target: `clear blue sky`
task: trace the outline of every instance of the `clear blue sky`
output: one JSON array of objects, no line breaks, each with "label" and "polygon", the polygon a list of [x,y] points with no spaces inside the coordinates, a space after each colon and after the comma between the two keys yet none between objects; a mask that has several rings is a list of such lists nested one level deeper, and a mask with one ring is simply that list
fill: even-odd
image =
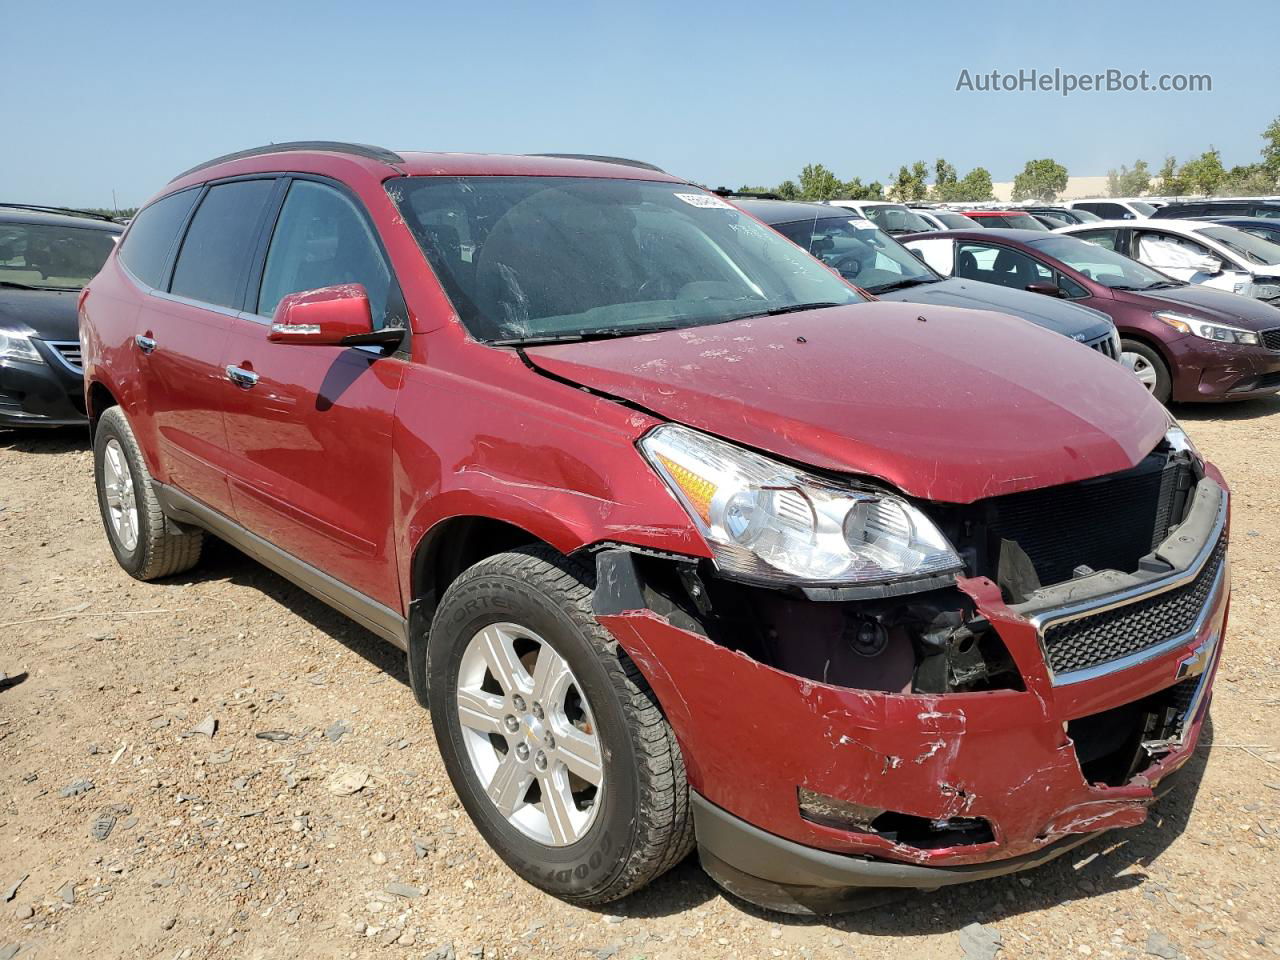
[{"label": "clear blue sky", "polygon": [[[2,107],[0,111],[0,199],[74,205],[109,206],[113,187],[121,206],[137,205],[182,169],[223,152],[273,141],[316,138],[364,141],[393,148],[498,152],[593,152],[638,157],[707,184],[776,183],[812,160],[826,164],[842,177],[886,180],[900,163],[944,156],[963,172],[979,164],[1006,181],[1032,157],[1053,156],[1077,175],[1101,174],[1140,155],[1155,167],[1167,152],[1182,159],[1215,144],[1227,165],[1257,161],[1261,130],[1280,112],[1279,2],[1262,0],[1131,3],[1099,2],[802,2],[566,3],[546,2],[289,2],[137,3],[126,0],[0,0]],[[960,69],[1014,71],[1020,68],[1212,73],[1211,94],[956,93]]]}]

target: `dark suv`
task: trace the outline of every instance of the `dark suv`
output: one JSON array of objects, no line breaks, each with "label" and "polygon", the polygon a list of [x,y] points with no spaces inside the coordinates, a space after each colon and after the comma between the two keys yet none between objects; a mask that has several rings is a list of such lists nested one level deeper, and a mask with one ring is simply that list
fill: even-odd
[{"label": "dark suv", "polygon": [[870,301],[817,260],[721,198],[645,164],[562,157],[400,153],[345,144],[278,145],[220,159],[181,175],[144,208],[84,296],[82,322],[95,475],[105,530],[120,565],[141,580],[173,575],[197,563],[205,530],[233,543],[404,650],[412,691],[428,709],[448,774],[482,836],[528,882],[581,904],[624,897],[697,849],[705,869],[736,895],[785,910],[831,910],[858,886],[939,887],[1035,866],[1110,828],[1135,825],[1193,751],[1206,713],[1228,608],[1227,486],[1160,406],[1120,364],[1016,318],[944,306]]},{"label": "dark suv", "polygon": [[102,266],[124,228],[108,218],[77,211],[0,203],[0,427],[52,427],[85,424],[84,393],[76,304],[81,288]]}]

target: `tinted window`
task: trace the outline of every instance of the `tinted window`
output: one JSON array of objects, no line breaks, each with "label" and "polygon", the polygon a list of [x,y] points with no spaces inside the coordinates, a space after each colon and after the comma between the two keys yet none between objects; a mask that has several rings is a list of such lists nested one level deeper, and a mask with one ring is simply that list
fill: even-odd
[{"label": "tinted window", "polygon": [[176,295],[226,307],[240,308],[244,281],[265,204],[274,186],[274,180],[251,180],[228,183],[211,188],[197,210],[185,237],[175,267],[170,291]]},{"label": "tinted window", "polygon": [[891,233],[913,233],[929,231],[930,227],[919,215],[907,208],[883,205],[869,205],[863,208],[863,213],[881,229]]},{"label": "tinted window", "polygon": [[362,284],[369,298],[375,329],[385,325],[391,274],[366,221],[351,201],[336,189],[309,181],[295,181],[291,186],[277,223],[269,250],[257,304],[257,313],[271,315],[281,298],[289,293],[348,283]]},{"label": "tinted window", "polygon": [[196,188],[162,198],[139,212],[130,226],[119,255],[120,259],[131,273],[145,284],[154,287],[161,287],[168,256],[176,240],[178,232],[199,192]]},{"label": "tinted window", "polygon": [[839,217],[798,221],[786,224],[774,224],[776,230],[850,280],[872,293],[881,293],[890,289],[934,282],[939,278],[904,247],[885,233],[867,225],[867,221]]},{"label": "tinted window", "polygon": [[[1169,278],[1097,242],[1096,237],[1103,231],[1091,232],[1087,234],[1075,234],[1071,236],[1053,235],[1033,242],[1033,246],[1048,257],[1060,262],[1098,283],[1113,289],[1141,290],[1173,285]],[[1092,244],[1080,238],[1095,240]]]},{"label": "tinted window", "polygon": [[55,223],[0,222],[0,280],[43,289],[79,289],[98,272],[113,248],[118,236],[118,230],[70,227]]},{"label": "tinted window", "polygon": [[1055,274],[1033,258],[1023,253],[1007,248],[965,242],[960,244],[957,259],[956,276],[1007,286],[1016,289],[1024,289],[1031,283],[1052,281]]},{"label": "tinted window", "polygon": [[948,213],[939,213],[932,214],[946,227],[950,229],[966,229],[978,226],[978,223],[974,219],[962,214]]},{"label": "tinted window", "polygon": [[1117,250],[1118,230],[1108,229],[1074,233],[1073,236],[1112,251]]}]

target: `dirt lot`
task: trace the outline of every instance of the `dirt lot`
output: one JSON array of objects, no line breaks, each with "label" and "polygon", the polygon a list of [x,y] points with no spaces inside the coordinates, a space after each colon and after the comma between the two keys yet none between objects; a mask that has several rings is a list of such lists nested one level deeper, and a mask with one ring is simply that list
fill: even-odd
[{"label": "dirt lot", "polygon": [[[997,936],[1002,957],[1260,957],[1280,955],[1275,868],[1280,844],[1280,703],[1275,677],[1280,638],[1280,399],[1226,408],[1177,411],[1202,451],[1220,464],[1234,487],[1234,607],[1211,723],[1194,766],[1201,779],[1164,800],[1147,826],[1104,838],[1038,871],[971,887],[912,897],[892,907],[819,922],[769,915],[727,898],[689,861],[634,898],[605,911],[569,907],[521,883],[490,853],[460,811],[397,652],[230,548],[216,544],[195,575],[160,585],[137,584],[116,567],[99,526],[83,436],[0,434],[0,677],[0,786],[0,960],[55,957],[220,958],[287,957],[520,958],[851,957],[941,958],[990,956]],[[335,776],[360,791],[335,794]]]}]

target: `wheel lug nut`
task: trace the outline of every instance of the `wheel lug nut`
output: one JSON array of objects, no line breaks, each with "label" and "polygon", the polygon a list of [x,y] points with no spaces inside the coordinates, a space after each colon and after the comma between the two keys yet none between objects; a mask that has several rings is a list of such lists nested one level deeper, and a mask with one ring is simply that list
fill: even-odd
[{"label": "wheel lug nut", "polygon": [[555,741],[554,737],[551,733],[547,733],[544,739],[544,743],[547,749],[551,750],[555,750]]},{"label": "wheel lug nut", "polygon": [[518,759],[522,762],[526,762],[530,756],[530,751],[527,745],[523,743],[518,743],[515,748],[515,752]]},{"label": "wheel lug nut", "polygon": [[546,771],[548,764],[545,753],[539,750],[535,758],[535,767],[540,771]]},{"label": "wheel lug nut", "polygon": [[512,701],[514,708],[519,712],[525,712],[526,708],[526,703],[522,696],[518,694],[513,696]]},{"label": "wheel lug nut", "polygon": [[508,732],[514,733],[518,732],[520,725],[519,721],[512,715],[508,715],[503,719],[504,726]]},{"label": "wheel lug nut", "polygon": [[540,720],[544,718],[544,712],[540,703],[536,702],[533,704],[532,711],[534,717]]}]

